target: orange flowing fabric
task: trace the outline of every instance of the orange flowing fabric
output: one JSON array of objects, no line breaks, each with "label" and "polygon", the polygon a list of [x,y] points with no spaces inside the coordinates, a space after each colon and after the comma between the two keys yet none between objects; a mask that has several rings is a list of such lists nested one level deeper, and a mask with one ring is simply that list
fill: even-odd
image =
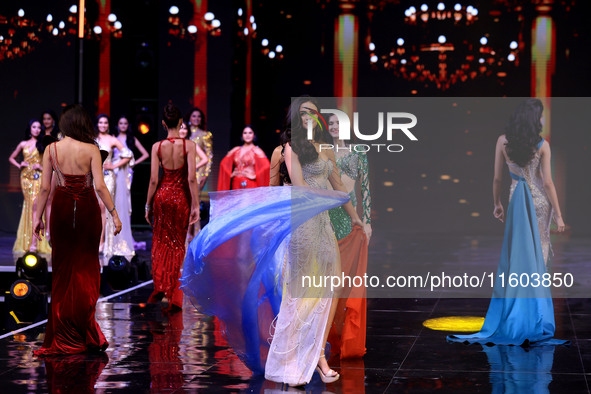
[{"label": "orange flowing fabric", "polygon": [[[331,353],[335,355],[340,354],[341,359],[362,357],[366,352],[365,344],[366,334],[366,314],[367,310],[366,287],[360,287],[344,288],[340,297],[328,340],[331,345]],[[348,236],[338,241],[341,258],[341,268],[344,274],[350,277],[358,276],[362,277],[367,271],[368,244],[366,235],[360,226],[355,226]]]}]

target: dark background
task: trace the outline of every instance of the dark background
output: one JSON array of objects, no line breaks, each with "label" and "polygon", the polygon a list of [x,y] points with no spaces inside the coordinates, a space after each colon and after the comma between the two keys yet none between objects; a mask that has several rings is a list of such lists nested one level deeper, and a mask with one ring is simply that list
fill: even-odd
[{"label": "dark background", "polygon": [[[443,31],[435,22],[425,29],[404,25],[401,15],[415,1],[355,1],[359,25],[358,97],[402,97],[409,96],[430,97],[527,97],[531,91],[530,27],[534,13],[529,2],[495,1],[474,2],[481,22],[472,26]],[[494,144],[501,131],[475,126],[469,134],[447,133],[422,139],[419,145],[391,158],[390,166],[396,177],[391,193],[394,210],[389,217],[374,206],[376,220],[386,219],[396,232],[416,232],[474,234],[500,234],[503,230],[493,224],[491,191]],[[252,123],[258,136],[258,143],[269,156],[276,145],[291,98],[304,94],[326,97],[333,96],[334,24],[339,5],[337,1],[281,1],[266,0],[252,2],[258,28],[252,54]],[[168,10],[172,4],[181,8],[180,20],[189,21],[192,3],[185,0],[111,0],[111,10],[123,24],[123,38],[111,40],[111,108],[112,126],[118,115],[142,116],[151,123],[151,132],[140,138],[146,148],[165,135],[159,124],[162,107],[170,100],[187,112],[191,107],[193,80],[193,42],[168,35]],[[5,158],[0,175],[0,231],[13,234],[18,224],[22,200],[17,172],[6,159],[23,138],[27,122],[49,108],[59,113],[61,106],[76,101],[76,38],[43,39],[33,52],[17,59],[0,61],[0,115],[3,141],[0,145],[0,157]],[[509,70],[505,78],[483,78],[455,85],[444,91],[407,81],[369,62],[368,42],[374,41],[379,53],[394,45],[396,37],[447,35],[450,41],[462,36],[477,39],[484,33],[490,33],[491,40],[510,40],[521,34],[526,46],[521,52],[519,65]],[[222,35],[208,37],[207,128],[214,133],[215,162],[208,189],[214,191],[219,161],[231,147],[238,144],[244,121],[245,40],[238,35],[237,10],[246,6],[244,1],[209,0],[209,8],[221,22]],[[589,73],[591,36],[587,18],[589,7],[588,1],[555,1],[552,13],[556,27],[556,69],[552,79],[552,95],[556,97],[586,97],[591,87]],[[559,172],[565,198],[561,203],[573,235],[591,235],[587,205],[591,197],[591,184],[588,180],[590,136],[584,127],[571,127],[563,122],[552,126],[552,144],[555,163],[563,168]],[[22,7],[28,18],[42,22],[49,12],[58,20],[66,17],[73,1],[51,0],[27,0],[0,4],[0,16],[11,18]],[[85,44],[83,105],[96,116],[98,90],[98,40],[87,40]],[[136,167],[133,189],[134,224],[141,224],[149,171],[149,160]],[[429,194],[422,189],[426,181],[416,177],[431,168],[429,174],[443,172],[461,175],[462,183],[450,184],[429,178]],[[263,37],[284,47],[284,58],[272,60],[262,54],[259,42]],[[474,207],[457,207],[457,196],[467,196],[481,214],[478,218],[467,216]],[[87,19],[92,24],[96,19],[98,4],[91,0],[87,4]],[[383,180],[372,168],[372,180],[376,186]],[[521,13],[507,12],[517,4],[524,5]],[[435,219],[427,208],[439,207]],[[488,14],[499,11],[497,22]],[[139,62],[147,59],[148,67],[140,67]],[[569,111],[557,105],[552,111]],[[455,116],[451,110],[438,116]],[[0,24],[0,34],[4,34],[5,24]],[[425,1],[433,8],[438,2]],[[475,153],[467,158],[468,148]]]}]

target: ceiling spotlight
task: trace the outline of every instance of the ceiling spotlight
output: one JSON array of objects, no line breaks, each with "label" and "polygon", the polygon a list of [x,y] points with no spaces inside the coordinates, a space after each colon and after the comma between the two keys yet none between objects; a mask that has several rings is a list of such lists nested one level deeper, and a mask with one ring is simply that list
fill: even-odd
[{"label": "ceiling spotlight", "polygon": [[372,42],[370,42],[369,45],[369,49],[370,51],[374,51],[375,49],[375,44]]},{"label": "ceiling spotlight", "polygon": [[269,42],[268,39],[264,39],[261,41],[261,45],[264,47],[268,46]]},{"label": "ceiling spotlight", "polygon": [[281,53],[283,50],[283,49],[282,45],[277,45],[275,50],[277,53]]},{"label": "ceiling spotlight", "polygon": [[53,18],[54,17],[50,14],[48,14],[46,20],[48,22],[52,22]]},{"label": "ceiling spotlight", "polygon": [[274,51],[270,51],[268,55],[268,56],[270,59],[274,59],[276,55]]},{"label": "ceiling spotlight", "polygon": [[172,15],[177,15],[179,13],[179,9],[178,7],[173,5],[169,9],[169,13]]},{"label": "ceiling spotlight", "polygon": [[510,44],[510,48],[513,49],[517,49],[518,45],[519,44],[515,41],[512,41]]},{"label": "ceiling spotlight", "polygon": [[187,31],[191,34],[193,34],[197,33],[197,27],[194,25],[190,25],[187,27]]},{"label": "ceiling spotlight", "polygon": [[74,14],[78,12],[77,5],[73,5],[69,8],[69,12],[71,13],[75,13]]},{"label": "ceiling spotlight", "polygon": [[109,14],[107,19],[108,19],[109,22],[114,23],[117,19],[116,15],[112,13],[110,14]]},{"label": "ceiling spotlight", "polygon": [[215,28],[219,28],[221,26],[221,22],[217,19],[214,19],[211,23],[212,27]]},{"label": "ceiling spotlight", "polygon": [[438,42],[441,44],[444,44],[446,41],[446,37],[444,35],[440,35],[438,38]]},{"label": "ceiling spotlight", "polygon": [[94,33],[97,34],[101,34],[102,32],[102,28],[99,26],[95,26],[93,29]]},{"label": "ceiling spotlight", "polygon": [[122,28],[122,23],[120,21],[116,21],[114,24],[115,29],[119,29],[118,30]]},{"label": "ceiling spotlight", "polygon": [[215,17],[213,13],[211,12],[207,12],[204,16],[204,20],[208,21],[212,21]]},{"label": "ceiling spotlight", "polygon": [[398,38],[397,41],[397,45],[401,46],[404,45],[404,39],[402,38]]},{"label": "ceiling spotlight", "polygon": [[17,14],[18,14],[19,17],[24,17],[25,13],[23,9],[19,9]]},{"label": "ceiling spotlight", "polygon": [[482,37],[480,40],[481,45],[486,45],[488,41],[486,37]]}]

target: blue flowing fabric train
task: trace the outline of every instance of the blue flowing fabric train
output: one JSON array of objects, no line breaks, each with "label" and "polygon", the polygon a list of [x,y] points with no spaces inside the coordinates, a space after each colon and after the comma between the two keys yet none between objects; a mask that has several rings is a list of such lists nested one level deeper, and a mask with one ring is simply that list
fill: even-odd
[{"label": "blue flowing fabric train", "polygon": [[269,346],[271,323],[278,313],[281,302],[281,276],[290,235],[294,229],[319,213],[346,203],[349,199],[348,195],[340,192],[292,186],[266,187],[210,193],[210,222],[189,245],[181,279],[181,288],[200,312],[217,316],[222,322],[224,335],[240,359],[256,374],[263,374]]},{"label": "blue flowing fabric train", "polygon": [[[564,344],[569,341],[551,339],[555,331],[553,304],[550,289],[543,286],[512,287],[507,285],[511,275],[518,278],[523,274],[532,280],[538,273],[540,285],[546,270],[533,198],[526,179],[511,172],[511,177],[517,181],[511,200],[508,207],[503,245],[492,297],[481,332],[473,334],[448,336],[448,340],[456,342],[508,345],[553,345]],[[504,273],[504,288],[498,277]]]}]

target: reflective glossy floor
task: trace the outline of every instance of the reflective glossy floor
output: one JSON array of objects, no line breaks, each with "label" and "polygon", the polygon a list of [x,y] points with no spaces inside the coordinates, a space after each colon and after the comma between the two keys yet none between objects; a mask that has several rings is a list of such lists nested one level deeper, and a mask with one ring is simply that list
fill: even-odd
[{"label": "reflective glossy floor", "polygon": [[[330,365],[341,373],[341,380],[325,386],[316,373],[311,383],[302,389],[290,388],[252,376],[224,341],[217,321],[199,313],[188,303],[180,314],[164,315],[159,305],[144,304],[153,288],[148,285],[124,295],[98,304],[97,318],[110,344],[106,354],[73,356],[44,360],[32,358],[31,351],[41,345],[45,325],[0,340],[0,393],[89,392],[154,393],[215,392],[279,393],[283,391],[325,393],[430,393],[434,392],[451,393],[497,392],[502,393],[588,393],[591,376],[591,299],[555,299],[556,338],[571,340],[571,346],[545,346],[528,348],[501,346],[486,347],[446,342],[447,331],[435,331],[422,326],[426,319],[445,316],[483,316],[488,305],[488,299],[368,299],[367,355],[361,360],[349,361],[329,360]],[[573,258],[588,259],[588,249],[583,257],[578,251]]]}]

